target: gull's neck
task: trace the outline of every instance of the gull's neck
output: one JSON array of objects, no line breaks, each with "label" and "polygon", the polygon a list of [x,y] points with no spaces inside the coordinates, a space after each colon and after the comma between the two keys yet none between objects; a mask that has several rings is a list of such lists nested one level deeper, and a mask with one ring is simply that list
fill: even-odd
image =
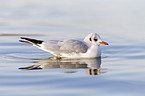
[{"label": "gull's neck", "polygon": [[86,39],[82,40],[85,42],[88,47],[91,47],[92,44]]},{"label": "gull's neck", "polygon": [[86,53],[86,55],[92,57],[93,58],[102,56],[101,55],[101,50],[99,46],[94,44],[92,44],[90,48],[89,47]]}]

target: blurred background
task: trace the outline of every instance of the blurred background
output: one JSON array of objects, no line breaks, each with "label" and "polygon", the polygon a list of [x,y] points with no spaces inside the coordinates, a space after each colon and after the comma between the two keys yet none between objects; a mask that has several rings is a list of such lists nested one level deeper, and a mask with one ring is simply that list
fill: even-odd
[{"label": "blurred background", "polygon": [[112,37],[112,39],[115,38],[126,38],[130,37],[130,39],[145,39],[139,37],[145,35],[144,29],[145,31],[145,10],[144,12],[145,7],[144,5],[145,1],[143,0],[88,0],[52,0],[23,0],[25,1],[19,0],[0,0],[0,34],[38,34],[49,35],[55,37],[81,37],[81,38],[85,36],[91,32],[96,32],[103,36],[103,37],[107,39]]},{"label": "blurred background", "polygon": [[[145,49],[144,51],[145,42],[145,0],[0,0],[0,81],[0,94],[3,96],[72,96],[98,96],[96,95],[105,96],[144,96],[145,90],[145,63]],[[20,36],[23,36],[45,40],[57,39],[60,40],[67,38],[75,38],[82,39],[91,32],[95,32],[99,34],[103,40],[109,43],[109,46],[101,46],[102,50],[102,57],[98,60],[88,59],[51,62],[48,60],[44,60],[53,55],[38,49],[28,44],[20,43],[19,40]],[[28,67],[26,66],[37,67],[42,67],[42,70],[21,70],[17,68]]]}]

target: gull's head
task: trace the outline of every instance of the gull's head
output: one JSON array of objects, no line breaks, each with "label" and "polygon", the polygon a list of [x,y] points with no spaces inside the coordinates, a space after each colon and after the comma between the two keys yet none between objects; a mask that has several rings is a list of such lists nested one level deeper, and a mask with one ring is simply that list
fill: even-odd
[{"label": "gull's head", "polygon": [[97,45],[99,46],[100,44],[109,45],[109,44],[101,40],[100,36],[96,33],[90,33],[89,35],[85,37],[84,41],[89,45],[87,46],[91,46],[92,44]]}]

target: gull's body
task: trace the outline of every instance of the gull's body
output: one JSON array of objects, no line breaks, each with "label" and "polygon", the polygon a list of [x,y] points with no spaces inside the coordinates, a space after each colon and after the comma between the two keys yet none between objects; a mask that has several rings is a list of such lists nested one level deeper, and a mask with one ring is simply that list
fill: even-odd
[{"label": "gull's body", "polygon": [[24,42],[31,43],[32,44],[36,47],[43,50],[48,52],[54,55],[55,56],[59,57],[76,58],[93,58],[100,57],[101,55],[101,50],[99,46],[101,44],[109,45],[108,44],[108,43],[102,41],[99,35],[95,33],[93,33],[89,34],[86,38],[85,36],[85,39],[81,41],[82,40],[71,39],[67,39],[62,41],[54,40],[48,41],[44,41],[33,39],[22,37],[20,38],[25,40],[21,41],[23,40],[20,41]]}]

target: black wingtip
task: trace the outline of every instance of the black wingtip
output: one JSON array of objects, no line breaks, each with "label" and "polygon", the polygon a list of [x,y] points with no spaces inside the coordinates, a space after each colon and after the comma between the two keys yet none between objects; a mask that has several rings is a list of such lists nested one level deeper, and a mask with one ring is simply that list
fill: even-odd
[{"label": "black wingtip", "polygon": [[[27,40],[28,43],[29,40],[29,44],[31,42],[35,44],[42,44],[43,41],[42,40],[38,40],[25,37],[19,37],[22,39]],[[18,41],[22,42],[26,42],[27,41],[20,40]]]},{"label": "black wingtip", "polygon": [[28,41],[20,40],[19,40],[19,42],[23,42],[31,44],[33,44]]},{"label": "black wingtip", "polygon": [[26,37],[20,37],[20,39],[26,39]]}]

